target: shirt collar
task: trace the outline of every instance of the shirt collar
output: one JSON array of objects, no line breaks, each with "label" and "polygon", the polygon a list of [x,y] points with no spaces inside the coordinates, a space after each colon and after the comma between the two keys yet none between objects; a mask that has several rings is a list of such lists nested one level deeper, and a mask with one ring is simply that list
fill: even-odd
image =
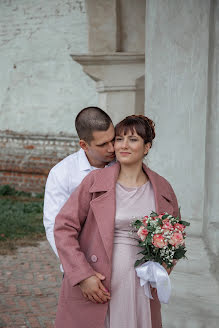
[{"label": "shirt collar", "polygon": [[[85,171],[87,170],[92,171],[92,167],[89,162],[85,152],[83,149],[80,149],[79,152],[79,170],[81,171]],[[112,162],[111,162],[104,166],[106,167],[111,166],[117,161],[113,160]]]},{"label": "shirt collar", "polygon": [[79,152],[79,169],[80,171],[84,171],[89,170],[89,171],[93,170],[91,168],[91,166],[88,160],[84,150],[82,149],[80,149]]}]

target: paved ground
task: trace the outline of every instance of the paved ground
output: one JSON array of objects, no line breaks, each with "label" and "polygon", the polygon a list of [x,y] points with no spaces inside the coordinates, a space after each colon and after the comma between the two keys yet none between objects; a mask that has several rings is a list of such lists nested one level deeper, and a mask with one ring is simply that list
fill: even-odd
[{"label": "paved ground", "polygon": [[58,298],[59,290],[61,283],[62,277],[57,260],[50,247],[47,241],[41,241],[38,247],[31,247],[19,248],[15,255],[0,256],[0,328],[13,328],[17,327],[24,328],[50,328],[54,327],[54,322]]},{"label": "paved ground", "polygon": [[[34,247],[18,248],[16,255],[8,256],[0,256],[0,328],[53,328],[58,298],[62,277],[57,260],[50,247],[47,241],[39,242],[39,247]],[[217,282],[210,272],[210,264],[208,254],[202,239],[196,237],[187,239],[188,257],[188,261],[180,261],[171,275],[172,293],[170,304],[162,306],[164,328],[219,328],[219,287]]]},{"label": "paved ground", "polygon": [[182,260],[178,263],[171,276],[172,291],[170,301],[167,305],[163,304],[162,306],[163,328],[219,328],[219,285],[215,278],[210,271],[211,264],[207,249],[202,239],[197,237],[188,237],[186,243],[188,251],[187,254],[188,260]]}]

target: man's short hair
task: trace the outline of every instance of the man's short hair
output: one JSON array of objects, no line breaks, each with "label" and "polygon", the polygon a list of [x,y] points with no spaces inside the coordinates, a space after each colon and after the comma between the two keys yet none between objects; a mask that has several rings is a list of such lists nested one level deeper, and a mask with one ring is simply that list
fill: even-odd
[{"label": "man's short hair", "polygon": [[98,107],[86,107],[79,112],[75,120],[75,125],[79,138],[89,143],[92,141],[93,137],[93,132],[96,131],[106,131],[112,123],[112,121],[108,114]]}]

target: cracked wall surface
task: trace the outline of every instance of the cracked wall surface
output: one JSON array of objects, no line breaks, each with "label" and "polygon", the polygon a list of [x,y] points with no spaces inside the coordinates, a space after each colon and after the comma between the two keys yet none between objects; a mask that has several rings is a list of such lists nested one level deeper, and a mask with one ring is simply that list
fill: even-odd
[{"label": "cracked wall surface", "polygon": [[64,157],[78,149],[77,140],[73,137],[76,133],[74,125],[74,121],[77,114],[82,108],[92,104],[97,106],[97,97],[95,89],[95,83],[83,72],[81,67],[69,57],[71,53],[86,53],[88,49],[88,30],[85,4],[83,0],[49,0],[45,1],[23,0],[2,0],[0,4],[0,133],[0,184],[10,184],[19,189],[30,191],[42,191],[44,187],[48,170]]},{"label": "cracked wall surface", "polygon": [[88,52],[87,19],[84,1],[74,0],[50,0],[44,1],[24,0],[0,1],[0,70],[1,74],[0,85],[0,130],[9,130],[20,132],[51,134],[62,132],[66,134],[75,134],[74,119],[79,110],[89,104],[97,104],[97,97],[94,82],[85,75],[80,66],[70,58],[70,53],[84,53]]}]

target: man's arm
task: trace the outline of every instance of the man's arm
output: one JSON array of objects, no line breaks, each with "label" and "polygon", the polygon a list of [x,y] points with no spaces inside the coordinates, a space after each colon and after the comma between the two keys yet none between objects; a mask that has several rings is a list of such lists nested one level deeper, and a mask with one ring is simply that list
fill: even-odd
[{"label": "man's arm", "polygon": [[54,229],[55,219],[60,210],[70,196],[68,189],[68,180],[63,175],[60,180],[52,169],[47,179],[45,191],[44,204],[44,214],[43,221],[46,233],[47,238],[53,250],[58,257],[57,249],[55,244],[54,233]]}]

